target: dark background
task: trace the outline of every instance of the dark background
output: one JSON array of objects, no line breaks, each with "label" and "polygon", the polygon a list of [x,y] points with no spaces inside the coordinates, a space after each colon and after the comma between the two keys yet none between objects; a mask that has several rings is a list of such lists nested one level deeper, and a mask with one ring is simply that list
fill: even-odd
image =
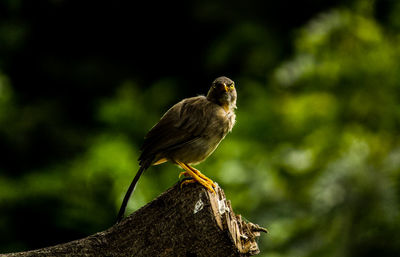
[{"label": "dark background", "polygon": [[[223,74],[235,80],[238,93],[238,121],[233,133],[226,138],[214,155],[198,168],[223,187],[236,212],[268,228],[271,234],[260,239],[262,256],[396,256],[400,250],[399,215],[400,144],[398,137],[400,122],[399,84],[400,80],[399,16],[400,4],[392,0],[312,1],[194,1],[190,2],[68,1],[59,0],[45,1],[2,0],[0,7],[0,252],[19,251],[48,246],[90,235],[112,225],[124,193],[138,167],[136,161],[143,136],[167,109],[182,98],[206,93],[212,80]],[[130,213],[152,199],[177,181],[178,168],[167,164],[149,170],[142,179],[129,206]]]}]

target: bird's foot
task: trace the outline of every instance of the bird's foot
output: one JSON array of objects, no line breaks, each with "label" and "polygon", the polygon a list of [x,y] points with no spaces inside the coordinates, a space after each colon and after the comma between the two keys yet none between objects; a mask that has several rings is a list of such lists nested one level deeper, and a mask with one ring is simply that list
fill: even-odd
[{"label": "bird's foot", "polygon": [[216,188],[216,184],[210,179],[203,174],[198,170],[192,167],[190,167],[195,174],[208,183],[211,184],[212,187],[215,188]]},{"label": "bird's foot", "polygon": [[214,188],[216,188],[216,186],[214,182],[201,173],[201,172],[194,168],[182,162],[178,161],[176,161],[177,164],[182,167],[185,171],[181,172],[178,177],[185,176],[186,176],[185,180],[181,182],[181,187],[184,185],[196,182],[200,183],[202,185],[210,191],[215,194],[215,192]]},{"label": "bird's foot", "polygon": [[211,192],[215,194],[215,191],[211,183],[208,183],[202,180],[197,180],[193,178],[189,177],[186,177],[181,181],[180,186],[181,189],[186,185],[198,182],[199,183],[206,188]]},{"label": "bird's foot", "polygon": [[[216,186],[214,182],[210,179],[208,178],[197,170],[195,169],[198,172],[193,171],[193,172],[207,183],[212,184],[210,185],[214,188],[216,188]],[[179,176],[179,180],[182,176],[186,177],[183,179],[186,180],[192,177],[188,172],[184,171],[182,172],[180,172]],[[193,182],[188,182],[191,183]]]},{"label": "bird's foot", "polygon": [[190,177],[186,177],[182,179],[180,183],[180,187],[182,190],[183,186],[190,184],[198,182],[197,181]]}]

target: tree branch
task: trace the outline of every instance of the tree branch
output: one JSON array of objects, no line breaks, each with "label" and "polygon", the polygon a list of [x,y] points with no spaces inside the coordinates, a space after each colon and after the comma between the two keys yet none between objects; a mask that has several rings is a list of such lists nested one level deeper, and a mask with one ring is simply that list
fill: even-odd
[{"label": "tree branch", "polygon": [[230,201],[226,200],[223,190],[219,186],[214,195],[197,184],[187,185],[181,190],[178,183],[145,206],[135,212],[119,223],[104,231],[79,240],[31,251],[16,253],[2,254],[1,257],[22,256],[128,256],[233,256],[250,256],[260,253],[256,240],[261,233],[267,230],[252,223],[243,221],[240,215],[235,215],[231,207]]}]

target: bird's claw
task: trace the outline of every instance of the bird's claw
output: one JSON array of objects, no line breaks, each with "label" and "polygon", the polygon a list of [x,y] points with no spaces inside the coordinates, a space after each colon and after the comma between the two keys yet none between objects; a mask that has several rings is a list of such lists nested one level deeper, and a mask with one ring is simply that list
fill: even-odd
[{"label": "bird's claw", "polygon": [[208,178],[204,175],[198,170],[180,161],[176,160],[176,163],[180,166],[185,170],[179,174],[179,179],[182,175],[183,176],[189,177],[185,180],[181,182],[181,187],[186,184],[197,182],[204,186],[206,188],[210,191],[215,194],[215,192],[214,188],[216,188],[216,186],[213,181]]},{"label": "bird's claw", "polygon": [[207,188],[207,190],[214,194],[216,194],[214,189],[216,186],[211,180],[211,183],[203,180],[202,179],[198,181],[193,178],[192,178],[187,177],[183,179],[180,184],[180,188],[182,189],[185,185],[194,183],[198,182],[199,183],[206,188]]},{"label": "bird's claw", "polygon": [[181,172],[180,172],[179,176],[179,180],[182,176],[189,177],[190,177],[190,174],[185,171]]}]

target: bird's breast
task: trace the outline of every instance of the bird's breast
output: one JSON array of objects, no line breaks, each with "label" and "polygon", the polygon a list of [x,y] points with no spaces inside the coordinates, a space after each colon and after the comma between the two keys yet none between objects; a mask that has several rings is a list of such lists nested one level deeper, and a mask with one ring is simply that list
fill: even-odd
[{"label": "bird's breast", "polygon": [[236,120],[236,116],[233,110],[230,110],[226,111],[222,108],[219,108],[216,113],[214,122],[216,123],[221,133],[223,133],[223,138],[229,131],[230,133],[232,129],[235,124]]}]

